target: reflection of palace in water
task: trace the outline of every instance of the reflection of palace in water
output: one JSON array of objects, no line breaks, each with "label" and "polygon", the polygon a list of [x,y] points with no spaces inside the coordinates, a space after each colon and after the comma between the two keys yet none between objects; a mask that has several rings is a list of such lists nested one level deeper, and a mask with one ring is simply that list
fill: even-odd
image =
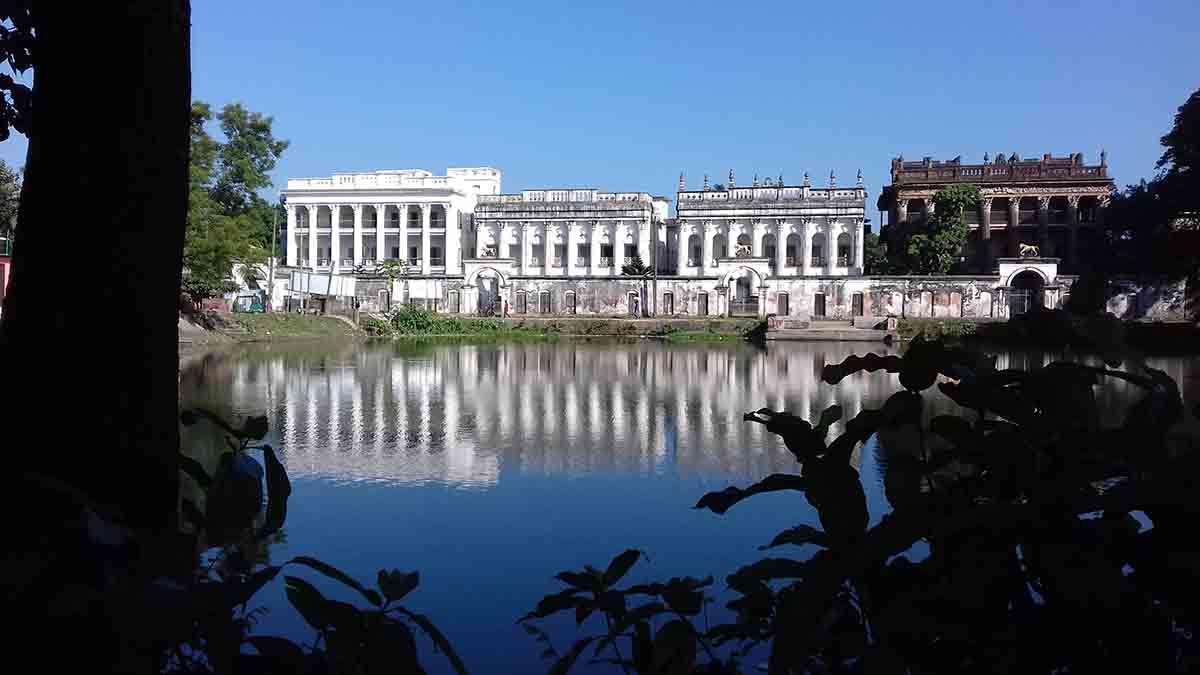
[{"label": "reflection of palace in water", "polygon": [[[898,387],[894,376],[882,372],[856,374],[834,387],[820,382],[821,367],[877,346],[858,344],[787,345],[760,351],[743,345],[690,347],[643,343],[626,345],[571,343],[566,344],[446,345],[413,352],[411,346],[379,345],[311,357],[269,352],[245,354],[206,366],[204,384],[184,382],[184,391],[203,389],[207,397],[222,397],[234,414],[269,414],[272,433],[292,476],[397,483],[430,483],[479,488],[496,483],[503,474],[643,474],[668,472],[753,478],[798,468],[780,441],[757,425],[742,421],[742,413],[765,406],[812,419],[831,404],[842,405],[847,420],[863,409],[879,407]],[[999,356],[998,367],[1034,368],[1062,357],[1041,353]],[[953,406],[939,395],[931,398],[929,415],[953,411]],[[1114,401],[1129,394],[1119,381],[1100,398]]]}]

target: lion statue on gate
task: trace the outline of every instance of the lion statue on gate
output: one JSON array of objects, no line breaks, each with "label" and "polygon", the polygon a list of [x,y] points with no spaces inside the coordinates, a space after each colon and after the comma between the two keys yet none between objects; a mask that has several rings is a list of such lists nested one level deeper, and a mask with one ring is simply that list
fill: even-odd
[{"label": "lion statue on gate", "polygon": [[1038,246],[1024,243],[1019,243],[1019,253],[1020,257],[1039,257],[1040,253]]},{"label": "lion statue on gate", "polygon": [[750,257],[752,252],[752,247],[746,243],[741,245],[737,245],[735,253],[735,256],[741,258]]}]

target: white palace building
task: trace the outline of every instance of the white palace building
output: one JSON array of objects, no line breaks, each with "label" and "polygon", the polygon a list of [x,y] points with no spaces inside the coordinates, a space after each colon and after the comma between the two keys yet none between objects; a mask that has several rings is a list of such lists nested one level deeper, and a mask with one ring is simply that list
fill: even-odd
[{"label": "white palace building", "polygon": [[[802,185],[784,185],[781,179],[737,187],[731,171],[727,186],[687,190],[681,174],[674,218],[669,217],[669,199],[641,191],[617,192],[571,188],[501,193],[501,171],[486,167],[448,169],[443,177],[424,170],[393,170],[288,180],[284,193],[287,209],[286,262],[294,293],[313,287],[311,279],[336,278],[350,280],[334,286],[335,294],[354,295],[361,307],[396,301],[417,303],[454,313],[493,313],[507,302],[513,314],[666,315],[695,316],[824,313],[823,281],[840,283],[862,275],[864,216],[867,195],[859,173],[857,184],[839,189],[832,173],[828,187],[812,187],[806,173]],[[397,258],[406,262],[406,276],[393,287],[375,270],[383,261]],[[653,282],[622,275],[622,266],[637,256],[655,271]]]}]

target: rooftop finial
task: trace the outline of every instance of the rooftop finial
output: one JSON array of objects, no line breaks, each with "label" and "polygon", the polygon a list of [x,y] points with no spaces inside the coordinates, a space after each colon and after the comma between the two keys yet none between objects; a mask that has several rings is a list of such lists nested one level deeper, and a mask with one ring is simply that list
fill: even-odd
[{"label": "rooftop finial", "polygon": [[811,186],[810,175],[806,170],[803,176],[803,186],[807,187]]},{"label": "rooftop finial", "polygon": [[752,187],[758,187],[759,185],[759,178],[757,173],[755,173],[753,179]]},{"label": "rooftop finial", "polygon": [[983,158],[983,163],[987,164],[990,160],[990,156],[989,153],[985,152],[985,154]]},{"label": "rooftop finial", "polygon": [[863,174],[860,168],[857,173],[857,186],[862,187],[864,183],[863,178]]},{"label": "rooftop finial", "polygon": [[683,172],[681,171],[679,178],[678,188],[680,192],[685,191],[685,177]]},{"label": "rooftop finial", "polygon": [[835,171],[831,169],[829,180],[829,188],[836,188],[836,178]]},{"label": "rooftop finial", "polygon": [[784,185],[784,181],[782,171],[779,176],[777,186],[782,188]]},{"label": "rooftop finial", "polygon": [[728,176],[728,189],[732,189],[736,187],[734,171],[731,167]]},{"label": "rooftop finial", "polygon": [[1100,162],[1101,166],[1107,166],[1107,155],[1106,150],[1102,149],[1100,153]]},{"label": "rooftop finial", "polygon": [[710,188],[709,183],[709,177],[707,173],[703,176],[703,190],[707,192]]}]

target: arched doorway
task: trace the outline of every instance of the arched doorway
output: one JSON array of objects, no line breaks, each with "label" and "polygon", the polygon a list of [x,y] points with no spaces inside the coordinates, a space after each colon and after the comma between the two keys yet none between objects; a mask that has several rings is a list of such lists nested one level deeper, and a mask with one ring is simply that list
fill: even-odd
[{"label": "arched doorway", "polygon": [[1036,306],[1042,307],[1044,281],[1041,275],[1032,270],[1025,270],[1014,275],[1010,283],[1009,300],[1009,317],[1026,313]]},{"label": "arched doorway", "polygon": [[760,312],[760,303],[765,303],[766,297],[760,298],[758,292],[763,285],[763,280],[759,272],[749,267],[740,267],[724,276],[722,285],[728,289],[728,315],[733,316],[757,316]]},{"label": "arched doorway", "polygon": [[[503,302],[502,289],[505,281],[499,272],[491,268],[483,268],[467,280],[468,285],[474,285],[477,290],[477,297],[476,310],[480,316],[499,316],[503,314]],[[470,312],[469,305],[465,309]]]}]

